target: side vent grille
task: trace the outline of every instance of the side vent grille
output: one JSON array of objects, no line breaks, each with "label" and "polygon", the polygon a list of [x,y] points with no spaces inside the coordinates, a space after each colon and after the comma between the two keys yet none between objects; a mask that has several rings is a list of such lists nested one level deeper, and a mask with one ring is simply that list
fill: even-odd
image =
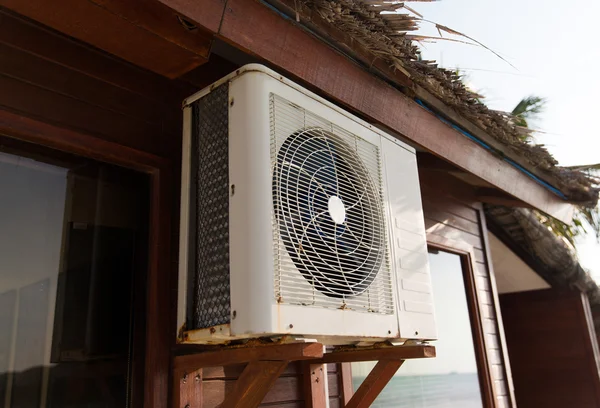
[{"label": "side vent grille", "polygon": [[225,83],[196,102],[193,106],[192,147],[192,174],[195,185],[192,194],[192,211],[196,213],[191,219],[192,239],[196,245],[195,258],[192,263],[195,269],[193,276],[193,316],[192,329],[205,328],[230,322],[230,273],[229,250],[229,217],[228,118],[228,84]]}]

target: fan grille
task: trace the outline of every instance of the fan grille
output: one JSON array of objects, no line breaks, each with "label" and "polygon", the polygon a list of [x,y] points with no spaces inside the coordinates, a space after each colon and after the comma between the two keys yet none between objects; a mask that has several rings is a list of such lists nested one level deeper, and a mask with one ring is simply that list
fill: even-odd
[{"label": "fan grille", "polygon": [[393,302],[382,194],[380,155],[378,147],[295,105],[276,95],[271,95],[271,123],[273,182],[273,230],[275,238],[275,295],[279,302],[323,307],[346,308],[361,311],[388,314],[393,312]]}]

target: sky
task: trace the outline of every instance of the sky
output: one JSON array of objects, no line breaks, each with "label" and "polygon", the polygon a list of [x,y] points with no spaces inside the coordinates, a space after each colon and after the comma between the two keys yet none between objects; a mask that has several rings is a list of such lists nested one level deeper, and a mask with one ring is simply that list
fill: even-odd
[{"label": "sky", "polygon": [[[536,134],[536,142],[545,145],[562,166],[600,163],[600,140],[595,119],[598,115],[598,105],[596,98],[600,93],[600,75],[594,74],[600,62],[600,47],[597,42],[598,35],[597,18],[600,14],[600,2],[589,0],[562,2],[555,0],[442,0],[431,3],[409,2],[410,7],[422,14],[425,18],[470,36],[501,55],[508,63],[482,47],[447,42],[427,43],[421,46],[424,60],[437,60],[444,68],[459,68],[468,75],[467,82],[470,88],[484,95],[486,104],[494,110],[511,111],[523,97],[531,95],[547,98],[546,110],[529,126],[544,132]],[[580,262],[600,283],[600,246],[592,235],[577,241]],[[422,23],[420,34],[440,36],[433,24]]]}]

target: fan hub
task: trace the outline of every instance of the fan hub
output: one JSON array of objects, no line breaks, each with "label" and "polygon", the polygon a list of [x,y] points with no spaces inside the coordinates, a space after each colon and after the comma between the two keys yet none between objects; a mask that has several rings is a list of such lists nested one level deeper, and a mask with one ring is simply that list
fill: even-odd
[{"label": "fan hub", "polygon": [[337,195],[332,195],[328,201],[328,209],[329,215],[333,221],[337,224],[344,224],[346,217],[346,210],[344,205],[341,199]]}]

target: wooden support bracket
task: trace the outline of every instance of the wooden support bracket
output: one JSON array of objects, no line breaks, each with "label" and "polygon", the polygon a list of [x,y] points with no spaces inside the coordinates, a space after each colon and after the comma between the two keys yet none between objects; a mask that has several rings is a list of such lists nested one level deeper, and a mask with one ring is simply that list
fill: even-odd
[{"label": "wooden support bracket", "polygon": [[220,348],[193,354],[177,356],[174,362],[174,373],[173,408],[202,408],[202,368],[247,363],[247,365],[237,380],[233,389],[225,398],[220,408],[257,408],[277,379],[285,369],[289,362],[305,360],[303,367],[305,399],[306,408],[323,408],[327,406],[327,375],[326,364],[367,361],[377,361],[376,365],[361,385],[351,397],[349,392],[344,392],[345,408],[365,408],[369,407],[401,366],[405,360],[435,357],[435,347],[426,345],[392,346],[387,345],[364,348],[344,348],[328,353],[324,353],[324,346],[319,343],[294,343],[288,344],[252,345]]},{"label": "wooden support bracket", "polygon": [[374,401],[388,383],[405,360],[380,360],[371,371],[345,406],[347,408],[369,408]]},{"label": "wooden support bracket", "polygon": [[319,408],[326,407],[328,394],[327,385],[327,366],[324,364],[312,364],[309,360],[303,364],[304,389],[305,403],[305,408]]},{"label": "wooden support bracket", "polygon": [[219,408],[253,408],[258,407],[279,376],[285,369],[289,361],[253,361],[248,364],[238,379],[232,392],[226,396],[224,401]]},{"label": "wooden support bracket", "polygon": [[[247,363],[246,367],[236,382],[233,391],[226,396],[220,408],[253,408],[258,406],[290,361],[308,360],[322,358],[324,354],[324,346],[319,343],[294,343],[288,344],[257,345],[220,348],[195,354],[176,356],[174,362],[174,373],[173,408],[202,408],[202,368]],[[196,386],[196,379],[199,379],[200,386]]]}]

